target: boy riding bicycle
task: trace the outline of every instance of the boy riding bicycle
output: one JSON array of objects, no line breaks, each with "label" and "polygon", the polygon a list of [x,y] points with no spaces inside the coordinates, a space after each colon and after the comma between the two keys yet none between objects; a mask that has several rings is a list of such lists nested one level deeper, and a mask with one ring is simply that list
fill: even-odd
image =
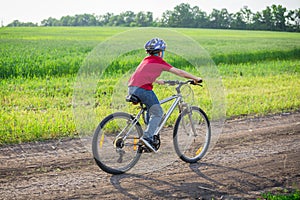
[{"label": "boy riding bicycle", "polygon": [[152,151],[156,152],[156,148],[154,144],[154,134],[159,125],[163,115],[163,111],[158,99],[156,95],[153,91],[153,83],[164,84],[164,82],[157,79],[163,71],[167,71],[184,78],[191,79],[196,83],[201,82],[202,79],[191,74],[183,70],[178,69],[163,60],[164,54],[166,47],[166,43],[161,39],[157,38],[153,38],[147,42],[144,46],[148,56],[143,59],[135,71],[130,78],[128,84],[128,91],[129,95],[134,95],[139,98],[140,102],[146,105],[147,112],[149,119],[146,129],[143,136],[140,140]]}]

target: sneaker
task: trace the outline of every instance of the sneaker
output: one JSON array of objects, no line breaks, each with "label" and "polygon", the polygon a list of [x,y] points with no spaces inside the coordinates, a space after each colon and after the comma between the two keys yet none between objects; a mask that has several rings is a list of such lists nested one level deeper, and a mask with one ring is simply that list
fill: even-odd
[{"label": "sneaker", "polygon": [[143,144],[144,142],[144,144],[147,148],[153,152],[155,152],[156,154],[157,150],[152,143],[152,142],[150,139],[146,138],[141,138],[140,140],[141,140]]}]

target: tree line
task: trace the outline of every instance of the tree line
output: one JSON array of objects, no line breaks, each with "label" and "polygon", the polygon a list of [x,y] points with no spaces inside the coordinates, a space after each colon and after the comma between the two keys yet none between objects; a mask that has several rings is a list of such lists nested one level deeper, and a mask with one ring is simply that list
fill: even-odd
[{"label": "tree line", "polygon": [[[173,10],[168,10],[164,12],[160,18],[153,19],[153,12],[141,12],[135,13],[131,11],[127,11],[116,15],[112,13],[107,13],[103,15],[87,14],[78,14],[74,16],[64,16],[59,19],[50,17],[47,19],[42,20],[40,26],[114,26],[135,27],[171,27],[194,28],[204,28],[227,29],[254,30],[286,31],[300,32],[300,8],[293,10],[288,10],[281,5],[277,5],[267,6],[264,10],[254,13],[246,6],[245,6],[235,13],[231,13],[225,8],[220,10],[214,9],[208,14],[197,6],[192,6],[187,3],[182,3],[179,5],[175,6]],[[16,20],[6,26],[8,27],[23,26],[38,26],[40,25],[30,22],[24,23]]]}]

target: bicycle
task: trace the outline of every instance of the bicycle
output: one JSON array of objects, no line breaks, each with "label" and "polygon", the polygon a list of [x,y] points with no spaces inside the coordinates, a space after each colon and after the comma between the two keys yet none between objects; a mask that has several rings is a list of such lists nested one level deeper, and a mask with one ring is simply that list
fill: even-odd
[{"label": "bicycle", "polygon": [[[146,153],[150,151],[139,139],[143,136],[143,131],[140,120],[141,116],[145,124],[147,124],[146,109],[145,105],[142,104],[136,96],[131,95],[126,97],[126,101],[140,106],[139,112],[135,115],[123,112],[117,112],[109,115],[102,120],[97,127],[94,133],[92,143],[92,152],[97,165],[104,171],[111,174],[121,174],[131,169],[138,161],[143,153]],[[160,137],[159,133],[162,129],[172,113],[178,107],[179,111],[179,115],[176,120],[173,130],[173,144],[176,153],[180,159],[188,163],[194,163],[198,161],[204,156],[208,149],[211,137],[211,129],[209,120],[205,112],[200,108],[196,106],[192,106],[185,102],[181,93],[181,89],[183,85],[194,84],[193,80],[189,80],[184,82],[178,81],[164,81],[165,84],[172,86],[176,86],[176,94],[170,96],[160,101],[161,104],[174,100],[172,104],[164,115],[159,126],[154,135],[155,146],[158,150],[160,146]]]}]

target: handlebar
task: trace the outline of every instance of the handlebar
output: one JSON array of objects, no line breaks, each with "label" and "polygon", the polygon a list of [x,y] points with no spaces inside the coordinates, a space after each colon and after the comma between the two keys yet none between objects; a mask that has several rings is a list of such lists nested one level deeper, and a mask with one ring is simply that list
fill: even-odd
[{"label": "handlebar", "polygon": [[173,80],[175,81],[170,80],[166,80],[165,82],[164,80],[164,83],[172,86],[177,85],[179,85],[176,88],[176,90],[178,94],[181,93],[181,87],[186,84],[188,84],[197,85],[202,87],[203,86],[199,83],[202,83],[202,80],[198,80],[200,81],[197,83],[194,82],[194,80],[190,80],[182,82],[183,81]]},{"label": "handlebar", "polygon": [[164,83],[172,86],[177,85],[181,86],[187,84],[197,85],[202,86],[201,83],[204,81],[200,80],[197,82],[199,83],[195,83],[194,80],[181,81],[175,80],[164,80]]}]

